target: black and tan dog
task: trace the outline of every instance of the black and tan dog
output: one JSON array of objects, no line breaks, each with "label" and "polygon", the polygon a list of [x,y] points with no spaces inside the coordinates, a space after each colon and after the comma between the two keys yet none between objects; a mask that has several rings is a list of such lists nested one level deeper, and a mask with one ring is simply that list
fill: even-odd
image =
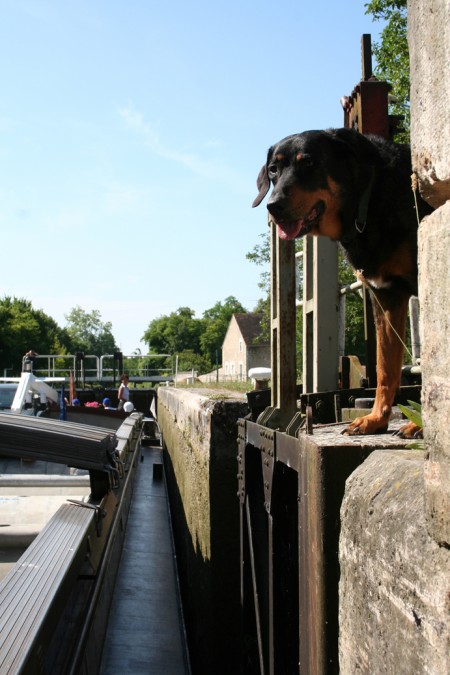
[{"label": "black and tan dog", "polygon": [[[370,414],[356,419],[345,431],[350,434],[370,434],[383,431],[387,428],[396,391],[400,383],[403,351],[404,338],[409,296],[417,294],[417,221],[433,210],[418,197],[418,215],[411,185],[411,160],[409,147],[396,145],[374,136],[365,136],[348,129],[333,129],[325,131],[308,131],[287,137],[269,149],[266,163],[262,168],[257,179],[258,195],[252,206],[259,206],[273,183],[273,188],[267,207],[282,239],[294,239],[306,235],[325,236],[340,243],[350,264],[368,286],[372,295],[377,337],[377,386],[374,406]],[[407,424],[402,435],[410,435],[418,429]]]}]

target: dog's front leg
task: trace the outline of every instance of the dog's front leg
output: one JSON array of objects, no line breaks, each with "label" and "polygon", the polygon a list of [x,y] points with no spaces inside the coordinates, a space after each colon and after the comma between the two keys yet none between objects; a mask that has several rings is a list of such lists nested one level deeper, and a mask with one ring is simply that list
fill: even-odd
[{"label": "dog's front leg", "polygon": [[403,355],[405,330],[409,297],[404,294],[394,294],[381,291],[374,291],[372,299],[376,329],[377,359],[377,384],[375,401],[371,413],[366,416],[356,418],[343,432],[350,435],[379,433],[387,429],[395,394],[400,384]]}]

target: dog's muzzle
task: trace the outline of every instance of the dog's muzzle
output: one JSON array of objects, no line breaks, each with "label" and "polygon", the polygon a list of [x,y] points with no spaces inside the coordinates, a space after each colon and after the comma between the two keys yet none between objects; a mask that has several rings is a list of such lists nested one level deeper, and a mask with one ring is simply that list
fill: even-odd
[{"label": "dog's muzzle", "polygon": [[318,224],[325,210],[325,202],[319,201],[313,207],[306,216],[295,219],[287,218],[282,215],[283,210],[278,203],[268,204],[268,209],[274,220],[277,226],[278,234],[281,239],[290,240],[303,237],[312,231]]}]

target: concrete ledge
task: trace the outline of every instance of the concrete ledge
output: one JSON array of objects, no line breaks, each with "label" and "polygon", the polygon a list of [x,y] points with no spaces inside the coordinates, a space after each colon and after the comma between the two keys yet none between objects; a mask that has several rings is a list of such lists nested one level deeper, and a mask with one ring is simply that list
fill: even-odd
[{"label": "concrete ledge", "polygon": [[236,471],[237,441],[237,419],[247,414],[248,410],[246,402],[208,390],[194,390],[171,388],[162,388],[158,395],[158,418],[165,444],[170,456],[177,479],[178,490],[180,491],[191,536],[205,560],[209,560],[211,556],[211,502],[212,478],[221,467],[223,481],[231,469],[233,478],[236,479],[235,494],[237,489]]},{"label": "concrete ledge", "polygon": [[87,473],[84,475],[70,475],[48,474],[0,474],[0,486],[3,495],[5,488],[17,487],[26,488],[53,488],[57,489],[61,488],[67,490],[67,487],[90,487],[89,475]]},{"label": "concrete ledge", "polygon": [[80,487],[79,491],[72,490],[69,495],[67,490],[62,494],[42,494],[42,490],[36,495],[22,494],[20,490],[16,488],[16,494],[4,495],[3,490],[0,499],[0,549],[7,548],[25,547],[30,544],[58,510],[68,499],[87,500],[90,491],[89,487],[85,488]]},{"label": "concrete ledge", "polygon": [[248,413],[246,398],[206,389],[178,389],[171,386],[158,389],[158,419],[164,442],[164,461],[168,480],[178,564],[193,670],[197,673],[238,672],[240,629],[239,511],[237,471],[237,420]]},{"label": "concrete ledge", "polygon": [[396,451],[376,451],[348,478],[341,513],[339,612],[340,637],[339,641],[340,671],[342,675],[383,673],[447,675],[450,671],[450,621],[449,602],[450,580],[450,550],[437,545],[427,532],[424,504],[423,453],[419,451],[400,450]]}]

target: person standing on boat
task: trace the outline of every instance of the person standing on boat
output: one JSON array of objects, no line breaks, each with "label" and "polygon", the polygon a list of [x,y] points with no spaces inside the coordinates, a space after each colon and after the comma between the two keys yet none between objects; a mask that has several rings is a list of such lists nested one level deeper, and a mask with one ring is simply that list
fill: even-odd
[{"label": "person standing on boat", "polygon": [[24,355],[23,360],[23,362],[22,371],[29,372],[34,372],[35,362],[36,356],[38,356],[38,353],[31,349]]},{"label": "person standing on boat", "polygon": [[121,383],[118,390],[118,399],[119,401],[118,406],[118,410],[123,410],[124,404],[130,400],[130,392],[128,387],[129,377],[125,372],[121,377]]}]

